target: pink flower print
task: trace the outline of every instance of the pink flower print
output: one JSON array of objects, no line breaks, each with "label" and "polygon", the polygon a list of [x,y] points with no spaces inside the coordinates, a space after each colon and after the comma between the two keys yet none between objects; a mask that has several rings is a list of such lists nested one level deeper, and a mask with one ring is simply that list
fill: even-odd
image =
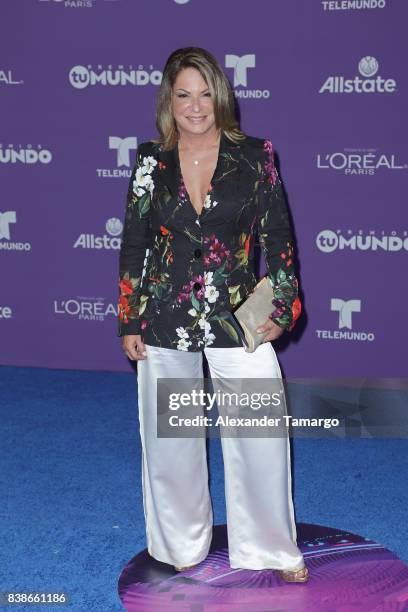
[{"label": "pink flower print", "polygon": [[269,153],[271,155],[273,152],[273,146],[271,141],[266,139],[265,141],[264,139],[264,147],[263,147],[265,151]]},{"label": "pink flower print", "polygon": [[272,317],[277,318],[278,318],[285,314],[286,309],[286,305],[283,299],[274,299],[273,298],[272,303],[276,308],[275,309],[269,316],[270,320]]},{"label": "pink flower print", "polygon": [[185,185],[183,179],[181,179],[179,186],[178,194],[181,199],[186,199],[187,195],[187,193]]},{"label": "pink flower print", "polygon": [[204,276],[200,275],[194,277],[192,281],[193,286],[196,282],[200,283],[201,287],[199,290],[195,290],[195,294],[198,299],[200,299],[204,297],[205,289],[205,281]]},{"label": "pink flower print", "polygon": [[182,289],[178,294],[176,299],[179,304],[190,299],[190,293],[192,289],[194,283],[191,281],[187,284],[183,285]]},{"label": "pink flower print", "polygon": [[195,296],[196,294],[197,299],[201,299],[204,295],[205,291],[204,277],[201,275],[196,276],[190,281],[186,284],[183,285],[182,290],[178,294],[176,299],[179,304],[185,301],[190,301],[190,295],[194,285],[196,282],[200,283],[201,287],[199,290],[194,290]]},{"label": "pink flower print", "polygon": [[268,153],[268,158],[264,165],[264,167],[267,177],[268,182],[274,186],[277,180],[278,176],[274,163],[273,158],[273,146],[271,140],[264,140],[264,150]]},{"label": "pink flower print", "polygon": [[230,250],[226,249],[225,244],[219,241],[215,234],[212,234],[208,237],[204,237],[204,244],[208,245],[209,255],[204,256],[204,264],[207,268],[212,264],[220,265],[223,259],[227,258],[228,262],[231,258],[231,254]]}]

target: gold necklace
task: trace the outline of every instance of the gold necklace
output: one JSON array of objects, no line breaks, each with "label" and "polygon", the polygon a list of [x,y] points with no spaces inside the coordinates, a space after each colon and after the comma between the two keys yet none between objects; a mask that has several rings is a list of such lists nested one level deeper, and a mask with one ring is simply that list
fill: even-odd
[{"label": "gold necklace", "polygon": [[195,166],[198,166],[199,164],[199,160],[195,159],[194,158],[193,162]]}]

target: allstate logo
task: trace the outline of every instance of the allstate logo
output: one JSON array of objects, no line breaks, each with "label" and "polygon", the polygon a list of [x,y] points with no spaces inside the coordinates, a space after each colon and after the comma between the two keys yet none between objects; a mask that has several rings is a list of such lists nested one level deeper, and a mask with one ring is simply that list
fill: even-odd
[{"label": "allstate logo", "polygon": [[379,64],[375,57],[370,56],[366,56],[361,59],[358,65],[358,68],[361,75],[365,77],[370,77],[374,76],[377,72],[379,68]]},{"label": "allstate logo", "polygon": [[112,236],[116,236],[120,235],[123,229],[123,225],[121,221],[117,218],[109,218],[107,222],[105,227],[108,234]]},{"label": "allstate logo", "polygon": [[358,66],[359,75],[355,75],[354,78],[345,78],[343,75],[329,76],[325,81],[319,90],[319,93],[332,93],[336,94],[351,93],[392,93],[396,91],[397,84],[395,80],[391,78],[386,79],[378,74],[379,64],[378,60],[372,56],[365,56],[359,61]]},{"label": "allstate logo", "polygon": [[105,225],[106,234],[100,235],[83,233],[78,237],[73,245],[73,248],[91,249],[98,250],[119,250],[121,245],[120,235],[123,229],[122,222],[117,218],[109,218]]}]

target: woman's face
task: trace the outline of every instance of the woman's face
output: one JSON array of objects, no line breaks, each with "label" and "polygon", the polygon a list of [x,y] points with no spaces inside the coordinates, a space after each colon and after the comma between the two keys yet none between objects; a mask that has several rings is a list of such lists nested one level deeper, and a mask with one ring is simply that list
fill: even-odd
[{"label": "woman's face", "polygon": [[205,81],[197,69],[191,67],[183,69],[179,72],[174,83],[172,93],[172,112],[180,134],[184,133],[193,134],[204,134],[215,126],[215,120],[212,97]]}]

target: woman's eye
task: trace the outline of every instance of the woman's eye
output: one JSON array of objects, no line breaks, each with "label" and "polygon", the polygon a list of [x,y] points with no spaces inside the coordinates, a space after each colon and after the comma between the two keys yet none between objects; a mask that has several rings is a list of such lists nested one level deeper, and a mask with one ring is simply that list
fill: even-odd
[{"label": "woman's eye", "polygon": [[[175,95],[179,98],[183,98],[187,97],[187,94],[185,93],[179,93]],[[211,92],[207,92],[203,94],[203,95],[207,97],[211,97]]]}]

